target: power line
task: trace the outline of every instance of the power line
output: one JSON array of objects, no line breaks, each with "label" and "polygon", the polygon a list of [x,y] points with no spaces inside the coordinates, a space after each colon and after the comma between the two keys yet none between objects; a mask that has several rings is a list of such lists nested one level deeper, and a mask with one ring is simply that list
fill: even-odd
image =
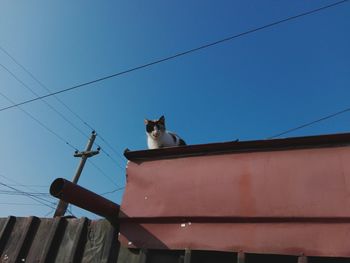
[{"label": "power line", "polygon": [[[60,139],[75,150],[78,151],[77,149],[68,142],[63,139],[63,137],[62,137],[52,130],[45,125],[31,114],[20,107],[17,107],[21,110],[34,120],[37,122],[44,128]],[[110,177],[98,166],[90,160],[89,160],[92,165],[104,176],[114,184],[118,187]],[[0,95],[2,96],[12,103],[12,100],[2,93],[0,91]],[[25,194],[23,195],[29,195],[33,196],[33,194],[26,192],[21,192]],[[0,175],[0,176],[8,179],[8,178],[2,175]],[[46,201],[48,201],[47,200],[40,198],[39,199]],[[8,185],[7,185],[7,187],[12,187]],[[16,191],[14,187],[13,189]],[[13,181],[15,180],[10,180]]]},{"label": "power line", "polygon": [[99,133],[99,138],[104,142],[106,146],[114,152],[120,159],[120,160],[124,161],[124,159],[122,155],[114,149],[115,148],[111,146],[109,142],[106,141],[108,140],[105,140]]},{"label": "power line", "polygon": [[124,187],[120,187],[114,190],[102,193],[99,195],[103,195],[101,196],[105,195],[117,192],[118,191],[120,191],[126,188]]},{"label": "power line", "polygon": [[35,203],[25,203],[9,202],[0,202],[0,205],[12,205],[27,206],[46,206],[46,205]]},{"label": "power line", "polygon": [[[51,213],[52,213],[52,211],[55,210],[56,203],[55,202],[51,202],[46,199],[40,197],[36,194],[42,194],[46,195],[46,193],[33,193],[22,191],[16,188],[2,182],[0,182],[0,186],[1,185],[8,188],[14,190],[11,192],[17,192],[19,196],[20,195],[23,195],[28,197],[39,203],[52,209],[53,209],[54,210],[50,210],[50,212],[45,215],[46,216]],[[0,176],[4,178],[9,179],[9,178],[5,176],[0,174]],[[69,209],[70,214],[73,216],[75,215]],[[13,181],[15,180],[10,180]],[[26,185],[21,185],[24,186]],[[45,203],[46,202],[48,203]]]},{"label": "power line", "polygon": [[[35,121],[42,127],[44,128],[59,139],[76,151],[78,151],[78,149],[72,145],[72,144],[67,141],[61,136],[57,133],[44,124],[38,119],[36,118],[31,114],[19,106],[18,107],[21,111],[25,113],[31,118]],[[103,172],[103,171],[100,167],[93,163],[93,166],[98,170],[107,178],[110,180],[112,180],[111,178],[107,176],[107,174]],[[6,99],[10,102],[13,103],[13,102],[11,99],[1,92],[0,91],[0,95]],[[122,169],[120,166],[119,167]]]},{"label": "power line", "polygon": [[[48,91],[52,92],[40,81],[28,70],[21,64],[8,52],[0,46],[0,49],[6,54],[21,68],[28,74],[42,87]],[[80,132],[83,136],[89,138],[86,134],[69,120],[61,113],[46,101],[42,100],[45,104],[59,115],[74,128]],[[27,85],[21,80],[11,71],[6,67],[0,63],[0,66],[4,69],[14,78],[21,84],[30,91],[36,96],[39,97],[39,95],[31,88]],[[66,104],[56,96],[54,96],[59,102],[89,128],[93,131],[95,131],[95,129],[85,121]],[[106,155],[122,169],[121,165],[113,158],[112,158],[110,154],[99,146],[104,154]],[[0,190],[0,194],[17,195],[21,193],[14,191],[6,191]],[[33,193],[25,192],[34,196],[45,196],[52,197],[47,193],[43,193],[31,192]],[[103,170],[99,167],[96,164],[92,163],[94,167],[100,171],[106,177],[111,180]],[[101,136],[99,136],[104,143],[113,150],[115,151],[111,145]],[[68,205],[67,210],[73,217],[74,215]],[[118,188],[114,191],[117,191],[121,188]],[[122,190],[125,187],[121,187]],[[47,214],[49,214],[53,211],[51,211]]]},{"label": "power line", "polygon": [[114,162],[116,163],[119,168],[123,170],[122,166],[121,166],[117,160],[112,157],[112,156],[101,147],[100,146],[101,151]]},{"label": "power line", "polygon": [[[33,195],[24,191],[22,191],[16,188],[10,186],[2,182],[0,182],[0,186],[1,185],[8,188],[18,192],[18,193],[22,193],[23,195],[28,197],[41,204],[51,208],[55,208],[51,205],[55,204],[44,199]],[[49,203],[51,204],[48,204]]]},{"label": "power line", "polygon": [[[54,204],[56,203],[49,201],[51,200],[46,199],[43,197],[38,196],[34,196],[32,195],[34,194],[23,191],[19,191],[19,193],[22,193],[22,195],[30,195],[34,198],[36,198],[42,201],[46,202],[50,204]],[[2,174],[0,174],[0,178],[1,177],[7,180],[17,184],[18,185],[27,189],[31,191],[34,191],[27,185],[21,184],[15,180],[6,176]],[[17,189],[17,188],[12,187],[10,184],[6,184],[7,186],[7,188],[9,188],[18,192]],[[36,193],[38,193],[37,191]]]},{"label": "power line", "polygon": [[213,42],[185,51],[157,60],[119,72],[109,75],[90,81],[86,82],[64,89],[54,92],[35,98],[24,101],[11,106],[8,106],[0,109],[0,111],[4,111],[14,107],[23,105],[52,96],[54,96],[66,92],[70,91],[115,77],[129,73],[135,71],[148,67],[180,57],[186,55],[223,43],[258,31],[278,25],[298,18],[302,17],[324,10],[344,3],[350,0],[342,0],[329,5],[328,5],[299,14],[258,27],[226,38]]},{"label": "power line", "polygon": [[[57,138],[62,141],[76,151],[78,151],[79,150],[61,136],[56,132],[50,128],[42,122],[27,111],[22,108],[23,107],[17,106],[18,108],[28,116],[35,121],[42,127],[48,131],[52,134]],[[123,169],[119,163],[114,159],[105,151],[101,148],[102,152],[115,162],[116,162],[119,168],[123,170]],[[0,91],[0,95],[10,102],[10,103],[14,104],[14,101],[1,92]],[[2,66],[1,63],[0,66]]]},{"label": "power line", "polygon": [[[82,135],[86,138],[88,138],[88,136],[78,127],[71,121],[54,107],[45,100],[40,100],[58,115],[70,125],[75,129]],[[4,65],[0,63],[0,66],[6,71],[16,80],[24,87],[37,97],[39,97],[39,94],[37,93],[25,83],[20,79],[11,71],[5,66]]]},{"label": "power line", "polygon": [[[23,194],[16,191],[2,190],[0,190],[0,194],[13,195],[23,195]],[[26,194],[29,194],[33,196],[40,196],[51,197],[50,194],[46,193],[34,192],[26,192]]]},{"label": "power line", "polygon": [[72,207],[74,207],[70,204],[68,204],[67,209],[68,212],[71,216],[76,217],[73,213],[72,211]]},{"label": "power line", "polygon": [[43,215],[45,216],[42,217],[46,217],[50,214],[53,213],[55,209],[50,209],[51,210],[47,213]]},{"label": "power line", "polygon": [[[53,92],[45,85],[36,77],[13,56],[6,50],[2,47],[0,45],[0,49],[18,66],[23,70],[36,82],[44,89],[50,93]],[[92,131],[96,130],[84,120],[83,119],[82,117],[72,110],[72,108],[70,107],[65,103],[58,97],[54,95],[54,98],[70,112],[77,118],[86,126]]]},{"label": "power line", "polygon": [[[6,55],[12,59],[14,63],[20,67],[23,70],[43,88],[50,93],[52,91],[48,88],[37,78],[28,70],[17,60],[6,50],[0,46],[0,48]],[[46,101],[42,100],[47,106],[57,114],[74,128],[87,139],[89,137],[78,127],[65,116],[54,107]],[[77,118],[86,126],[92,131],[96,130],[66,104],[56,96],[53,97],[60,103]],[[0,63],[0,66],[5,70],[24,87],[37,97],[40,95],[37,93],[20,79],[11,71],[7,67]],[[120,159],[123,160],[120,154],[116,151],[114,149],[102,136],[100,136],[102,141],[111,149],[115,152]],[[102,151],[114,162],[116,162],[119,168],[123,169],[118,162],[114,159],[105,151]]]},{"label": "power line", "polygon": [[[15,191],[12,192],[17,192],[19,196],[20,195],[28,197],[38,202],[37,206],[38,205],[46,206],[52,209],[55,209],[50,205],[54,205],[55,207],[56,203],[54,202],[52,202],[46,199],[36,195],[38,193],[33,193],[22,191],[16,188],[15,188],[8,184],[2,183],[0,183],[2,185]],[[0,176],[8,180],[16,183],[21,186],[26,188],[29,189],[29,187],[25,185],[21,184],[20,184],[14,180],[7,177],[1,174],[0,175]],[[16,205],[16,203],[8,203],[6,204],[8,205]],[[21,205],[26,205],[23,203],[19,203],[18,205],[23,204]],[[5,204],[7,203],[3,203],[0,203],[1,204]],[[2,190],[2,192],[6,192],[4,191]],[[31,204],[34,205],[36,204]]]},{"label": "power line", "polygon": [[[15,195],[23,195],[35,200],[43,205],[45,205],[54,209],[53,207],[44,203],[38,200],[41,200],[54,205],[56,204],[51,202],[46,199],[40,197],[40,196],[51,197],[48,193],[32,192],[28,192],[22,191],[14,187],[7,184],[3,183],[0,182],[0,185],[2,185],[15,191],[8,191],[0,190],[0,194]],[[67,142],[59,135],[45,125],[32,115],[20,107],[17,107],[20,109],[33,119],[36,121],[43,127],[59,138],[63,140],[67,144],[77,151],[77,149],[69,143]],[[98,166],[95,164],[91,162],[95,168],[101,172],[104,176],[110,180],[115,184],[113,180]],[[28,186],[26,186],[15,181],[5,176],[0,174],[0,176],[11,181],[16,183],[21,186],[28,188]],[[14,102],[4,94],[0,92],[0,95],[12,103]],[[74,214],[70,211],[72,210],[68,210],[69,213],[74,216]],[[50,211],[48,214],[51,213]]]},{"label": "power line", "polygon": [[[21,106],[15,106],[17,107],[28,116],[36,122],[42,127],[48,131],[52,134],[57,138],[76,151],[78,149],[75,147],[61,136],[53,130],[51,129],[42,122],[27,111],[20,107]],[[11,99],[1,92],[0,91],[0,95],[14,105],[15,105],[15,102]]]},{"label": "power line", "polygon": [[[2,174],[0,174],[0,178],[1,177],[7,180],[13,182],[11,183],[16,183],[14,184],[6,184],[9,186],[20,186],[27,189],[27,190],[31,191],[35,191],[36,193],[40,193],[36,191],[31,187],[35,186],[39,186],[38,185],[34,185],[22,184],[15,180]],[[48,185],[47,187],[49,187]]]},{"label": "power line", "polygon": [[89,159],[88,158],[88,162],[97,170],[107,179],[111,182],[117,187],[121,187],[115,183],[113,179],[109,176],[99,167],[92,161]]},{"label": "power line", "polygon": [[305,123],[296,127],[292,128],[274,135],[267,138],[268,139],[272,139],[278,137],[279,137],[288,133],[304,128],[308,126],[310,126],[316,123],[321,122],[323,121],[334,117],[347,112],[350,111],[350,108],[347,108],[340,111],[327,115],[323,117],[307,123]]},{"label": "power line", "polygon": [[[51,185],[46,185],[30,184],[26,184],[25,186],[35,188],[35,187],[40,188],[49,188],[50,186]],[[23,186],[22,184],[7,184],[10,186]]]},{"label": "power line", "polygon": [[[104,149],[99,145],[96,146],[100,147],[102,153],[104,154],[114,163],[122,170],[124,170],[124,169],[118,161],[114,158]],[[115,153],[119,153],[118,152],[114,150],[113,149],[109,144],[108,145],[106,141],[105,144],[105,145],[109,146],[110,150],[111,148]],[[99,133],[98,135],[100,137],[101,137]],[[118,156],[121,154],[117,155],[119,154],[116,155]],[[122,161],[122,158],[121,159]]]}]

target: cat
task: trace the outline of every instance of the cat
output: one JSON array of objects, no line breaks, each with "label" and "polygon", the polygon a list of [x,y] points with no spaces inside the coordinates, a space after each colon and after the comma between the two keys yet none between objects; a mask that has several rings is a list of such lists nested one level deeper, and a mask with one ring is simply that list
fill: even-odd
[{"label": "cat", "polygon": [[167,131],[165,127],[165,118],[166,117],[162,116],[157,120],[150,120],[146,119],[144,120],[146,127],[147,140],[147,144],[149,149],[155,149],[167,147],[182,146],[186,145],[185,141],[178,136],[177,134]]}]

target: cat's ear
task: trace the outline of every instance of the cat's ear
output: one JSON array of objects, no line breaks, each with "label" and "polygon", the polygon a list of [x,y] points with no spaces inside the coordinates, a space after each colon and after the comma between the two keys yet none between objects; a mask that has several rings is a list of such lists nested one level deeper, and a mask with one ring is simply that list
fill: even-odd
[{"label": "cat's ear", "polygon": [[165,123],[165,118],[163,114],[159,119],[158,121],[163,124]]},{"label": "cat's ear", "polygon": [[144,123],[146,126],[149,122],[149,120],[145,119],[144,118]]}]

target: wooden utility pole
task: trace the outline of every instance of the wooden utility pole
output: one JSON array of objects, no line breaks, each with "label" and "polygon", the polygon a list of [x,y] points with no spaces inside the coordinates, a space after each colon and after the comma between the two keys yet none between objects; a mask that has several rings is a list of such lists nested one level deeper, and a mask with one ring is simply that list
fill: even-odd
[{"label": "wooden utility pole", "polygon": [[[96,151],[91,151],[94,141],[96,137],[97,136],[95,131],[93,131],[90,137],[85,150],[85,151],[81,152],[75,150],[74,157],[81,157],[81,159],[72,182],[75,184],[77,184],[85,164],[88,158],[93,156],[99,153],[100,149],[98,147]],[[61,200],[60,200],[57,206],[56,210],[54,214],[54,217],[60,216],[64,216],[66,212],[68,205],[69,204],[65,202]]]}]

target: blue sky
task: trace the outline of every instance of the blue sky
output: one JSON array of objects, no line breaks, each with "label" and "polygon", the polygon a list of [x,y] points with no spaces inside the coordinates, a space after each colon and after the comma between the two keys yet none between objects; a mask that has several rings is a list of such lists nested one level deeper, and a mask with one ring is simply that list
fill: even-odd
[{"label": "blue sky", "polygon": [[[146,149],[146,141],[143,119],[165,115],[168,128],[182,136],[188,144],[196,144],[227,141],[263,139],[288,129],[349,107],[350,83],[350,2],[270,28],[160,64],[65,93],[57,96],[113,146],[114,152],[98,137],[96,141],[113,159],[102,153],[92,159],[98,169],[90,163],[86,165],[79,184],[98,193],[108,192],[125,185],[125,159],[120,157],[125,149]],[[57,91],[184,51],[334,2],[322,0],[308,1],[295,0],[239,1],[139,1],[4,1],[0,9],[0,45],[52,91]],[[73,150],[17,108],[1,111],[0,181],[23,191],[46,193],[51,182],[57,177],[72,178],[79,160],[73,157]],[[23,108],[78,149],[83,150],[91,130],[51,96],[46,101],[84,132],[85,137],[40,100],[23,106]],[[9,195],[6,187],[0,185],[0,216],[52,215],[52,209],[23,196]],[[284,137],[349,132],[350,112],[289,134]],[[17,102],[36,97],[0,66],[0,92]],[[36,93],[46,95],[46,91],[0,50],[0,62]],[[114,201],[120,203],[123,191],[104,195]],[[77,216],[97,217],[73,206],[72,211]],[[0,108],[12,105],[0,96]],[[40,195],[52,202],[56,200]]]}]

